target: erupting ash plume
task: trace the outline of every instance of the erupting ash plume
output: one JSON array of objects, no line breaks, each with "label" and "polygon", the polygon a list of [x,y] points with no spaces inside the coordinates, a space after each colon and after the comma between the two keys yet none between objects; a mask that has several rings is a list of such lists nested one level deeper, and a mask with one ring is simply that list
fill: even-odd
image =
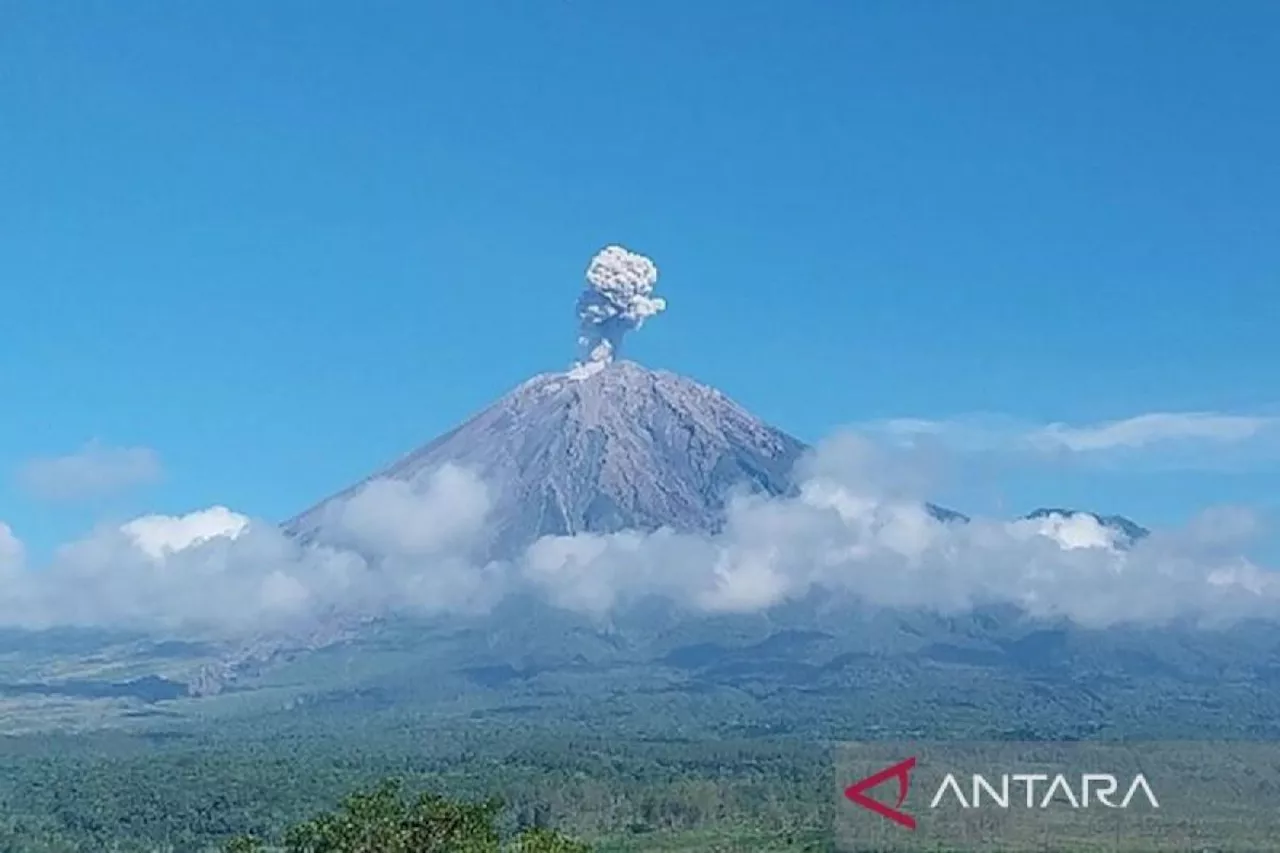
[{"label": "erupting ash plume", "polygon": [[649,258],[613,244],[602,250],[592,259],[586,273],[587,286],[578,301],[580,359],[577,372],[590,374],[612,361],[620,348],[622,337],[627,331],[640,328],[644,321],[665,309],[665,300],[651,295],[658,276],[657,268]]}]

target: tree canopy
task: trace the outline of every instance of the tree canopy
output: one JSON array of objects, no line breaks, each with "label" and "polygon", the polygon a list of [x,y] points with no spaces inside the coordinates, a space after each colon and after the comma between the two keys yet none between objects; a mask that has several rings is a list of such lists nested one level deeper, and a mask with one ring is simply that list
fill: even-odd
[{"label": "tree canopy", "polygon": [[[589,853],[589,847],[547,827],[533,827],[504,840],[498,826],[503,804],[495,799],[476,802],[454,801],[432,791],[408,798],[398,780],[387,780],[371,789],[350,794],[335,809],[288,828],[283,839],[284,853]],[[274,848],[260,840],[241,835],[225,846],[226,853],[263,853]]]}]

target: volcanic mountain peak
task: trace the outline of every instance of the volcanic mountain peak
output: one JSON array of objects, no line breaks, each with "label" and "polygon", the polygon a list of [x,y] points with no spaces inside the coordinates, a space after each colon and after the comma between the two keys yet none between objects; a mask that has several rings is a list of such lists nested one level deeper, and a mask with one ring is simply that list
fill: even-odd
[{"label": "volcanic mountain peak", "polygon": [[[405,457],[374,476],[418,484],[447,462],[472,469],[486,482],[494,500],[490,553],[496,555],[510,554],[543,535],[670,527],[678,530],[711,531],[719,527],[729,495],[742,488],[778,495],[792,490],[791,469],[807,447],[800,441],[762,422],[719,391],[671,372],[650,370],[628,361],[613,361],[593,369],[543,374],[532,378],[459,427]],[[308,539],[319,536],[329,503],[349,497],[362,483],[311,509],[285,525],[288,531]]]}]

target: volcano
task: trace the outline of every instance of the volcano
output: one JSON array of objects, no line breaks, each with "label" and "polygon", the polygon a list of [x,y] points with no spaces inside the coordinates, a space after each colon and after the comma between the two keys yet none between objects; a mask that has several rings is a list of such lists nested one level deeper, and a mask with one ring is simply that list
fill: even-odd
[{"label": "volcano", "polygon": [[787,494],[794,488],[793,469],[808,447],[800,440],[760,420],[720,391],[685,377],[618,360],[594,370],[543,374],[533,377],[460,426],[285,523],[286,531],[308,542],[321,537],[330,505],[347,499],[370,480],[385,478],[423,485],[432,472],[449,463],[471,469],[487,483],[495,502],[488,546],[491,556],[509,556],[542,536],[658,529],[714,532],[722,522],[728,501],[737,493]]},{"label": "volcano", "polygon": [[[448,464],[468,469],[486,483],[493,503],[481,552],[488,558],[510,558],[542,536],[670,529],[679,532],[715,533],[723,525],[728,504],[736,494],[787,495],[797,492],[796,465],[809,448],[800,440],[758,418],[718,390],[688,378],[617,358],[624,335],[666,309],[666,301],[653,295],[658,270],[650,259],[614,244],[592,258],[578,303],[580,359],[570,370],[533,377],[457,428],[286,522],[285,531],[304,542],[324,541],[327,519],[366,484],[380,478],[425,488],[434,473]],[[961,514],[929,504],[928,510],[941,521],[965,521]]]},{"label": "volcano", "polygon": [[[454,429],[284,523],[284,531],[304,542],[322,541],[329,513],[371,481],[385,478],[424,487],[432,473],[449,463],[473,471],[487,484],[494,503],[482,550],[488,558],[510,558],[542,536],[669,529],[681,532],[715,533],[721,528],[730,499],[745,494],[776,496],[794,494],[798,486],[796,465],[810,449],[806,443],[755,416],[719,390],[673,372],[649,369],[631,361],[615,361],[580,369],[536,375]],[[967,522],[967,515],[932,504],[925,505],[934,518],[946,522]]]}]

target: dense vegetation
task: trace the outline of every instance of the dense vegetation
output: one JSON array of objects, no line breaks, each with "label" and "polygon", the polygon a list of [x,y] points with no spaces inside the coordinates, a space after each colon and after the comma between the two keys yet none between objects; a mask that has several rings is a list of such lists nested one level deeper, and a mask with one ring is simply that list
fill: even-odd
[{"label": "dense vegetation", "polygon": [[[9,741],[0,760],[0,851],[19,853],[217,851],[238,835],[261,839],[291,853],[344,853],[348,848],[314,840],[337,832],[352,813],[381,815],[380,820],[405,832],[443,820],[468,823],[488,847],[457,847],[460,851],[581,851],[551,829],[590,843],[593,850],[827,850],[830,830],[830,764],[817,746],[787,741],[688,742],[621,741],[579,733],[512,729],[318,735],[314,732],[149,744],[127,738],[43,737]],[[379,785],[388,776],[403,780],[403,791]],[[454,850],[428,846],[404,850]]]},{"label": "dense vegetation", "polygon": [[[906,646],[883,649],[836,633],[758,626],[736,633],[677,625],[650,645],[560,625],[510,620],[514,633],[471,634],[465,626],[386,625],[353,644],[328,647],[243,673],[231,688],[213,697],[120,699],[105,688],[154,692],[158,684],[138,674],[192,651],[126,641],[105,651],[101,638],[48,636],[36,644],[14,637],[1,690],[4,731],[26,734],[0,739],[0,853],[214,853],[238,836],[261,839],[279,850],[325,815],[340,821],[344,796],[378,791],[381,779],[403,779],[403,801],[385,809],[412,826],[414,809],[463,809],[501,801],[502,808],[483,813],[499,843],[516,844],[522,833],[554,829],[589,844],[593,851],[785,851],[834,849],[833,742],[870,739],[1056,740],[1213,738],[1259,740],[1280,739],[1280,692],[1275,689],[1274,641],[1268,632],[1162,638],[1120,636],[1106,642],[1093,634],[1003,627],[974,617],[945,624],[846,621],[849,626]],[[40,680],[54,670],[64,675],[52,686]]]},{"label": "dense vegetation", "polygon": [[[588,847],[546,827],[528,827],[507,840],[497,824],[502,808],[500,801],[458,802],[427,791],[410,800],[405,797],[397,780],[388,780],[369,791],[353,792],[335,809],[290,827],[284,834],[282,846],[285,853],[589,853]],[[268,843],[251,836],[238,836],[225,846],[226,853],[260,853],[268,849]]]},{"label": "dense vegetation", "polygon": [[[840,754],[816,739],[771,737],[682,739],[600,733],[587,727],[426,721],[346,715],[325,725],[250,729],[230,724],[184,735],[34,735],[0,740],[0,853],[422,853],[426,851],[473,853],[616,853],[631,851],[781,853],[785,851],[834,851],[841,827],[834,788]],[[1178,756],[1178,766],[1198,766],[1199,753]],[[1233,849],[1275,849],[1269,843]],[[1257,808],[1274,808],[1269,794]],[[1266,779],[1262,794],[1277,787]]]}]

